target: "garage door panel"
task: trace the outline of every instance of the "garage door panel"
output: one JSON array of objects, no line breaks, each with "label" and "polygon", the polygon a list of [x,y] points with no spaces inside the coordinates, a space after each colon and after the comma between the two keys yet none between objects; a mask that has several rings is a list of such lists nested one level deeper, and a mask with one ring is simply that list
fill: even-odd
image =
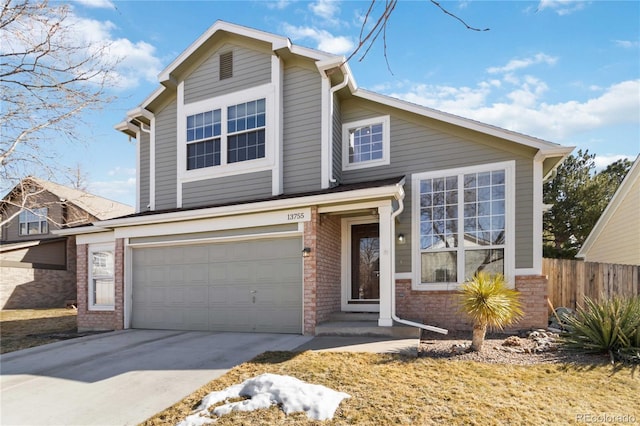
[{"label": "garage door panel", "polygon": [[300,238],[270,239],[202,245],[171,247],[142,248],[133,250],[133,296],[132,327],[191,330],[232,331],[255,331],[300,333],[302,329],[302,262]]}]

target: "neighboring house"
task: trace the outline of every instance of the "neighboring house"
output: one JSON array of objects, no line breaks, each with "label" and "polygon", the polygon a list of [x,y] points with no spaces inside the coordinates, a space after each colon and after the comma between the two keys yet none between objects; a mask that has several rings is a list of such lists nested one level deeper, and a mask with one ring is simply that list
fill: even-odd
[{"label": "neighboring house", "polygon": [[134,208],[81,191],[32,177],[26,177],[3,198],[0,207],[1,221],[6,222],[2,227],[0,239],[0,308],[5,309],[54,307],[65,307],[65,300],[76,300],[76,252],[75,239],[53,234],[55,230],[89,223],[132,213]]},{"label": "neighboring house", "polygon": [[590,262],[632,265],[640,265],[640,154],[636,159],[627,175],[617,190],[576,256]]},{"label": "neighboring house", "polygon": [[336,312],[376,312],[379,326],[390,326],[396,321],[410,319],[434,326],[454,329],[469,327],[467,319],[457,311],[456,292],[462,282],[480,269],[504,273],[524,297],[526,316],[519,325],[523,328],[547,325],[546,277],[541,274],[542,234],[542,182],[573,149],[360,89],[343,57],[293,45],[288,38],[218,21],[160,74],[160,86],[115,128],[138,141],[137,213],[68,232],[77,235],[79,327],[96,329],[149,328],[195,330],[254,331],[314,334],[317,326]]}]

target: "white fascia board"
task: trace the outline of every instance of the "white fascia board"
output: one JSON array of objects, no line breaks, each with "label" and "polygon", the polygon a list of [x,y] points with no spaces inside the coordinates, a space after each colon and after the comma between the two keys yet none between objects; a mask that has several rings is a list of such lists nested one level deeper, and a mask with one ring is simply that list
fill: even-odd
[{"label": "white fascia board", "polygon": [[108,220],[96,222],[97,226],[108,228],[147,224],[172,222],[253,213],[323,204],[351,202],[361,200],[390,197],[399,198],[402,192],[402,186],[398,184],[366,189],[307,196],[287,199],[273,200],[244,204],[238,204],[194,210],[188,210],[152,215]]},{"label": "white fascia board", "polygon": [[95,226],[90,226],[75,228],[69,228],[54,230],[50,231],[55,235],[68,236],[84,235],[98,233],[111,232],[111,230],[106,228],[94,225]]},{"label": "white fascia board", "polygon": [[291,53],[309,58],[318,61],[323,61],[327,60],[332,61],[336,58],[342,58],[336,55],[324,52],[317,50],[296,45],[290,44],[288,47]]},{"label": "white fascia board", "polygon": [[170,80],[171,73],[183,62],[208,40],[218,31],[223,31],[271,43],[274,50],[286,47],[289,48],[291,44],[288,38],[246,27],[218,20],[212,26],[184,51],[168,66],[159,74],[159,81],[165,81]]},{"label": "white fascia board", "polygon": [[114,129],[121,132],[133,137],[139,130],[139,128],[128,121],[124,121],[119,123],[114,126]]},{"label": "white fascia board", "polygon": [[362,89],[357,89],[352,95],[365,99],[383,104],[444,122],[475,131],[515,142],[550,154],[560,152],[571,151],[574,147],[565,147],[546,141],[504,129],[479,122],[412,103]]},{"label": "white fascia board", "polygon": [[622,202],[628,195],[632,188],[634,182],[638,179],[640,179],[640,155],[638,155],[631,168],[623,180],[604,210],[580,249],[576,256],[578,258],[584,258],[593,244],[598,238],[611,218]]}]

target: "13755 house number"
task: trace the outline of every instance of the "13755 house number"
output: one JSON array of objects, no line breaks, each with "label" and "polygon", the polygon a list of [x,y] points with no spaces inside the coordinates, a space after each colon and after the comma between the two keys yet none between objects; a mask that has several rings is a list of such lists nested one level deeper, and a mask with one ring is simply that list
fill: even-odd
[{"label": "13755 house number", "polygon": [[303,212],[294,212],[292,213],[288,213],[287,216],[287,220],[289,221],[304,220],[305,218],[305,213]]}]

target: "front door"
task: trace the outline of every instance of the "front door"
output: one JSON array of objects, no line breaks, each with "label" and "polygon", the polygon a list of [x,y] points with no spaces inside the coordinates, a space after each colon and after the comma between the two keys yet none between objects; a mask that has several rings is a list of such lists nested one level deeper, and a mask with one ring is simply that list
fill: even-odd
[{"label": "front door", "polygon": [[380,258],[379,223],[349,223],[349,244],[350,268],[346,291],[346,306],[343,302],[343,311],[364,311],[375,312],[379,311],[379,296]]}]

